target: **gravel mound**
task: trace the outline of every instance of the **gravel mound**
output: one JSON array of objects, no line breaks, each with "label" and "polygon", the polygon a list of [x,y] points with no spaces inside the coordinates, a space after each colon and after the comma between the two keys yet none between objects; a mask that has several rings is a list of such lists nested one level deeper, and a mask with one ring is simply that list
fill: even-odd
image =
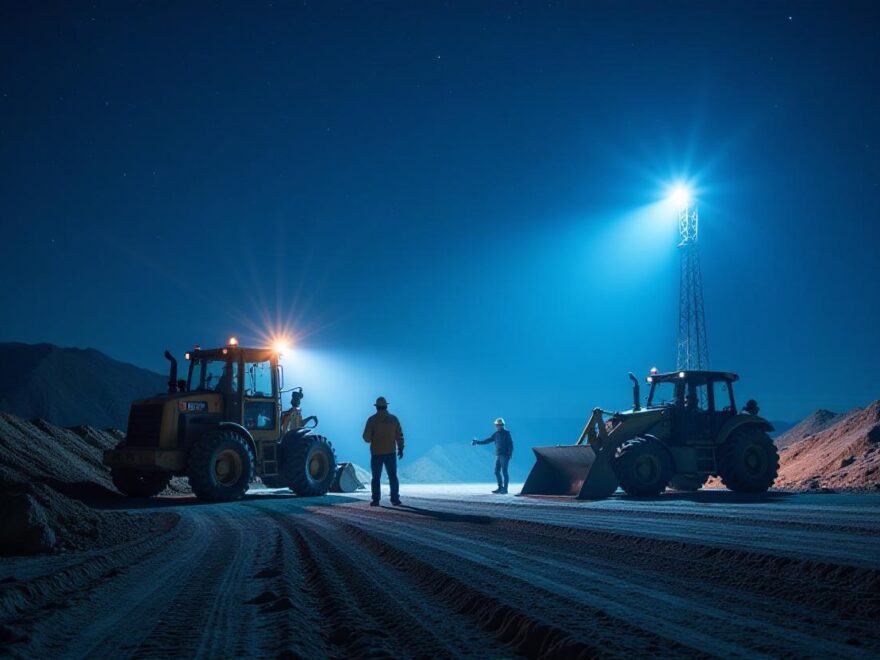
[{"label": "gravel mound", "polygon": [[[6,475],[6,481],[29,483],[36,482],[45,484],[62,493],[74,498],[114,496],[118,494],[112,483],[109,472],[102,464],[102,452],[118,445],[124,438],[124,433],[116,429],[101,430],[89,426],[59,427],[40,419],[27,421],[7,413],[0,413],[0,475]],[[188,485],[185,480],[175,478],[164,493],[169,494],[189,492]]]},{"label": "gravel mound", "polygon": [[116,544],[139,535],[148,534],[168,523],[173,514],[162,514],[158,516],[138,516],[123,512],[98,511],[62,494],[45,484],[4,482],[0,486],[0,555],[30,555],[48,552],[93,549]]}]

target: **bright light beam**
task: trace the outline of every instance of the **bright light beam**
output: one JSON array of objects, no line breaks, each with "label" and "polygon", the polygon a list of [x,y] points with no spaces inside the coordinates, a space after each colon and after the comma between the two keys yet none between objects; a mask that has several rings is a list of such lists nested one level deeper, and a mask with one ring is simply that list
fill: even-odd
[{"label": "bright light beam", "polygon": [[284,337],[280,337],[273,340],[272,345],[273,350],[280,355],[284,355],[289,353],[291,348],[290,341]]},{"label": "bright light beam", "polygon": [[668,193],[667,198],[679,208],[689,207],[692,199],[692,190],[686,185],[682,183],[678,183],[671,188]]}]

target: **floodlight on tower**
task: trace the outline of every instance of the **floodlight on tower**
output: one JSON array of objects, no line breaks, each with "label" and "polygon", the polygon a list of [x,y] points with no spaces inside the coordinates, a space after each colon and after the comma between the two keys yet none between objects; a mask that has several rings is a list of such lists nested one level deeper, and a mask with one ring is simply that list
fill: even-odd
[{"label": "floodlight on tower", "polygon": [[676,368],[683,370],[708,370],[709,360],[705,321],[701,271],[698,249],[699,217],[692,188],[684,182],[678,182],[669,189],[667,199],[676,206],[678,219],[680,259],[680,278],[679,321],[676,354]]}]

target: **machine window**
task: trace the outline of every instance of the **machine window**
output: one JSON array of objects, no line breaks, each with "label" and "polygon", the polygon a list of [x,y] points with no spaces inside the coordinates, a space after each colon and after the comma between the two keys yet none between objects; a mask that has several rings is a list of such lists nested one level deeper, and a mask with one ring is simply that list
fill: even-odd
[{"label": "machine window", "polygon": [[691,384],[688,388],[688,392],[685,398],[685,409],[705,412],[709,408],[708,397],[708,385],[704,383],[697,385]]},{"label": "machine window", "polygon": [[260,397],[264,397],[269,398],[273,397],[272,376],[271,361],[245,363],[245,396]]},{"label": "machine window", "polygon": [[676,403],[677,396],[676,393],[676,383],[667,381],[663,381],[654,384],[651,391],[651,399],[649,405],[654,406],[673,404]]},{"label": "machine window", "polygon": [[275,414],[276,410],[274,402],[252,401],[245,401],[245,427],[252,430],[269,430],[275,428]]},{"label": "machine window", "polygon": [[194,364],[192,374],[192,381],[189,385],[190,391],[214,391],[223,392],[228,390],[234,392],[238,391],[237,364],[231,365],[225,360],[199,360]]},{"label": "machine window", "polygon": [[732,389],[728,381],[719,381],[715,382],[715,389],[714,393],[716,410],[731,411],[735,411],[735,407],[732,395]]}]

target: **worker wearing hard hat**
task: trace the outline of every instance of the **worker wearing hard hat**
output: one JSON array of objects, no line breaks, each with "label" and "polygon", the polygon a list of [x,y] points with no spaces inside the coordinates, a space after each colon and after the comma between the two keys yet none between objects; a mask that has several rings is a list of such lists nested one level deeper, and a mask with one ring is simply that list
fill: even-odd
[{"label": "worker wearing hard hat", "polygon": [[483,440],[472,439],[472,445],[482,445],[489,444],[494,442],[496,451],[495,474],[498,484],[498,489],[491,491],[495,494],[507,494],[509,481],[508,467],[513,451],[513,441],[510,433],[505,427],[505,423],[504,419],[499,417],[495,421],[495,432],[490,437]]},{"label": "worker wearing hard hat", "polygon": [[371,470],[372,474],[371,489],[372,495],[371,506],[379,506],[381,491],[381,477],[383,465],[388,476],[391,503],[396,506],[401,505],[399,494],[399,483],[397,475],[397,459],[402,459],[404,450],[404,439],[401,424],[397,417],[388,412],[388,401],[383,397],[378,397],[375,403],[376,413],[368,418],[362,438],[371,445]]}]

